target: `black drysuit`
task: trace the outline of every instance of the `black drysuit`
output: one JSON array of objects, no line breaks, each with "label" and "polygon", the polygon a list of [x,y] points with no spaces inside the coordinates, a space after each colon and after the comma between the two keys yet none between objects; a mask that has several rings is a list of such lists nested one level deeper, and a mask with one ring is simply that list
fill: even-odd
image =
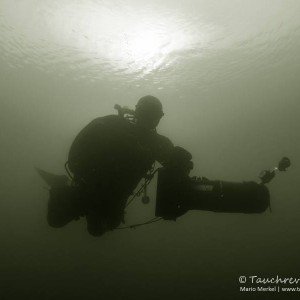
[{"label": "black drysuit", "polygon": [[[142,128],[122,117],[114,115],[107,116],[98,118],[89,123],[76,137],[70,149],[68,159],[68,166],[74,177],[73,184],[74,185],[73,194],[77,194],[73,199],[73,214],[85,214],[87,221],[87,226],[89,233],[96,236],[103,234],[105,231],[117,228],[124,218],[124,211],[128,197],[131,195],[139,182],[151,168],[154,162],[157,161],[163,165],[166,165],[172,161],[177,160],[174,155],[176,149],[168,138],[160,135],[154,130],[146,130]],[[52,218],[55,224],[55,213],[48,213],[48,221]],[[187,162],[191,160],[191,155],[186,151]],[[74,217],[70,213],[68,221]],[[52,205],[55,211],[55,204]]]}]

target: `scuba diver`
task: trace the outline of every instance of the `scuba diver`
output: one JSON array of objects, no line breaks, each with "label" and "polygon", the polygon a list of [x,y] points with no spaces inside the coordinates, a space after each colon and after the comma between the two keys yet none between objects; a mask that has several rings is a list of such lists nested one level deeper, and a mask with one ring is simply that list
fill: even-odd
[{"label": "scuba diver", "polygon": [[[164,114],[161,102],[155,97],[149,95],[140,98],[134,111],[115,105],[119,115],[110,115],[97,118],[88,124],[77,136],[71,146],[68,157],[67,168],[72,178],[71,185],[67,185],[67,178],[62,176],[56,180],[52,180],[48,208],[48,224],[53,227],[62,227],[72,220],[77,219],[81,216],[85,216],[87,221],[87,230],[91,235],[99,236],[107,231],[117,228],[124,220],[124,211],[128,197],[132,194],[141,179],[147,177],[148,172],[156,161],[164,166],[177,164],[177,168],[187,173],[192,169],[191,154],[182,148],[174,146],[170,140],[156,132],[156,127]],[[45,180],[48,174],[43,171],[39,171]]]},{"label": "scuba diver", "polygon": [[[167,138],[157,133],[156,128],[164,114],[161,102],[155,97],[149,95],[140,98],[134,110],[115,105],[119,115],[112,115],[96,118],[80,131],[71,146],[65,166],[69,177],[65,175],[58,176],[41,170],[37,171],[50,186],[47,219],[50,226],[58,228],[82,217],[86,218],[88,232],[94,236],[102,236],[105,232],[119,228],[120,223],[125,223],[124,217],[125,209],[131,201],[143,191],[144,195],[142,201],[146,204],[149,200],[147,194],[147,186],[157,171],[158,175],[156,199],[155,221],[162,219],[167,220],[175,220],[190,210],[203,210],[216,212],[239,213],[251,214],[264,212],[270,205],[270,195],[266,185],[274,178],[277,171],[285,171],[290,165],[290,160],[285,156],[275,169],[265,171],[260,175],[261,183],[247,182],[238,183],[215,180],[210,180],[204,177],[190,177],[189,173],[193,168],[192,155],[182,147],[176,146]],[[133,192],[144,177],[145,182],[137,193]],[[137,226],[151,223],[151,221],[122,228],[133,228]],[[161,167],[154,171],[155,162],[160,163]]]}]

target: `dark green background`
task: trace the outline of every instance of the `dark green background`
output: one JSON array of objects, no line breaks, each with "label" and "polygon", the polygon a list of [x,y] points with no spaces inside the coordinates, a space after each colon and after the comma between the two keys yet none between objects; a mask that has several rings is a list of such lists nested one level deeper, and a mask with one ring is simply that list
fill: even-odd
[{"label": "dark green background", "polygon": [[[244,298],[246,293],[239,293],[239,275],[277,276],[299,276],[299,227],[300,223],[299,184],[300,43],[299,34],[300,1],[181,1],[151,2],[146,5],[146,1],[49,1],[41,2],[30,0],[24,2],[0,0],[0,144],[0,212],[0,237],[1,299],[231,299]],[[189,212],[176,222],[162,222],[132,230],[115,231],[98,238],[88,236],[83,219],[58,230],[48,227],[46,220],[47,191],[45,185],[34,170],[35,166],[57,173],[62,173],[69,146],[79,130],[93,118],[112,113],[115,102],[133,107],[138,98],[150,93],[160,98],[164,106],[165,115],[159,127],[159,132],[190,151],[195,165],[192,175],[232,181],[255,180],[262,169],[274,166],[283,155],[289,156],[294,164],[286,174],[279,174],[269,186],[272,199],[272,211],[259,215],[218,214],[207,212]],[[89,11],[107,6],[127,18],[135,17],[138,29],[145,16],[161,18],[162,28],[168,28],[168,16],[180,27],[196,34],[207,30],[208,42],[169,53],[160,67],[147,68],[147,60],[140,62],[132,71],[130,62],[124,60],[119,68],[112,58],[103,57],[93,60],[97,49],[85,51],[68,39],[67,24],[72,16],[63,13],[68,6],[77,8],[79,25],[81,8],[87,6]],[[154,212],[155,182],[151,186],[152,203],[146,207],[138,200],[128,211],[126,217],[129,224],[151,218]],[[51,23],[51,16],[59,10],[62,15],[61,24]],[[53,38],[55,29],[62,41]],[[252,297],[261,298],[263,294],[251,293]],[[155,28],[156,23],[149,23],[149,28]],[[270,300],[275,294],[265,294]],[[82,37],[79,29],[75,36]],[[298,296],[290,294],[286,298]]]}]

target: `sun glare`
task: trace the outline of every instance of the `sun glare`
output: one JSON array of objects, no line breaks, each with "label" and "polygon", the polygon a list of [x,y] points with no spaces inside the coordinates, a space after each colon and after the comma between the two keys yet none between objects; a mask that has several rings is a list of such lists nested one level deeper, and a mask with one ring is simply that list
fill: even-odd
[{"label": "sun glare", "polygon": [[144,75],[160,68],[164,68],[168,66],[168,61],[172,53],[191,49],[200,39],[203,44],[208,37],[199,34],[195,35],[184,22],[183,18],[178,18],[172,14],[160,14],[154,11],[143,11],[102,7],[93,8],[89,6],[80,8],[72,6],[67,6],[56,13],[54,22],[51,22],[60,38],[70,46],[74,46],[84,52],[91,57],[109,63],[115,68],[122,69],[129,73],[136,72],[140,72]]}]

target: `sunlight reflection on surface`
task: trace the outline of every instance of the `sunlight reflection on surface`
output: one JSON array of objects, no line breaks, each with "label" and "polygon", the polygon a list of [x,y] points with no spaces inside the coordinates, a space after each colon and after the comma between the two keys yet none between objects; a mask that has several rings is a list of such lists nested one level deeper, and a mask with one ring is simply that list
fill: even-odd
[{"label": "sunlight reflection on surface", "polygon": [[286,56],[277,54],[295,43],[299,25],[297,10],[300,6],[295,1],[293,10],[287,1],[272,0],[256,1],[255,6],[252,2],[236,1],[223,1],[193,0],[182,3],[178,0],[161,2],[154,0],[150,3],[134,0],[95,1],[91,0],[44,0],[43,2],[35,0],[22,1],[10,0],[0,0],[0,51],[4,62],[13,68],[22,68],[29,65],[44,72],[83,82],[96,82],[103,79],[113,82],[117,81],[119,86],[133,84],[137,87],[151,82],[160,89],[169,85],[174,90],[181,84],[200,87],[206,90],[211,82],[228,80],[232,77],[239,77],[242,72],[246,72],[254,66],[261,69],[271,67]]},{"label": "sunlight reflection on surface", "polygon": [[[166,14],[162,14],[158,11],[145,11],[141,9],[120,9],[120,7],[98,7],[84,6],[79,9],[75,6],[71,5],[62,8],[53,14],[54,19],[51,23],[56,25],[52,29],[57,35],[61,37],[61,42],[66,41],[70,46],[74,45],[92,57],[104,59],[116,68],[126,69],[127,73],[141,71],[146,74],[158,68],[165,68],[172,53],[185,51],[192,49],[195,45],[200,43],[204,46],[208,41],[208,32],[201,31],[201,27],[195,31],[189,24],[187,20],[182,19],[178,16]],[[65,15],[69,15],[67,23]],[[61,33],[61,28],[64,28],[63,35]]]},{"label": "sunlight reflection on surface", "polygon": [[177,10],[162,6],[141,5],[131,6],[122,2],[105,2],[97,3],[93,1],[47,1],[35,5],[35,1],[25,3],[19,2],[12,2],[4,0],[2,4],[2,16],[0,12],[0,41],[6,55],[12,63],[19,57],[20,61],[15,63],[23,64],[24,62],[33,63],[40,68],[49,71],[55,64],[62,73],[67,69],[85,70],[84,76],[98,78],[105,73],[134,75],[135,78],[141,78],[156,70],[163,70],[172,66],[182,57],[186,58],[189,51],[197,51],[198,55],[202,55],[201,50],[207,46],[212,35],[212,27],[200,22],[198,16],[187,15]]}]

